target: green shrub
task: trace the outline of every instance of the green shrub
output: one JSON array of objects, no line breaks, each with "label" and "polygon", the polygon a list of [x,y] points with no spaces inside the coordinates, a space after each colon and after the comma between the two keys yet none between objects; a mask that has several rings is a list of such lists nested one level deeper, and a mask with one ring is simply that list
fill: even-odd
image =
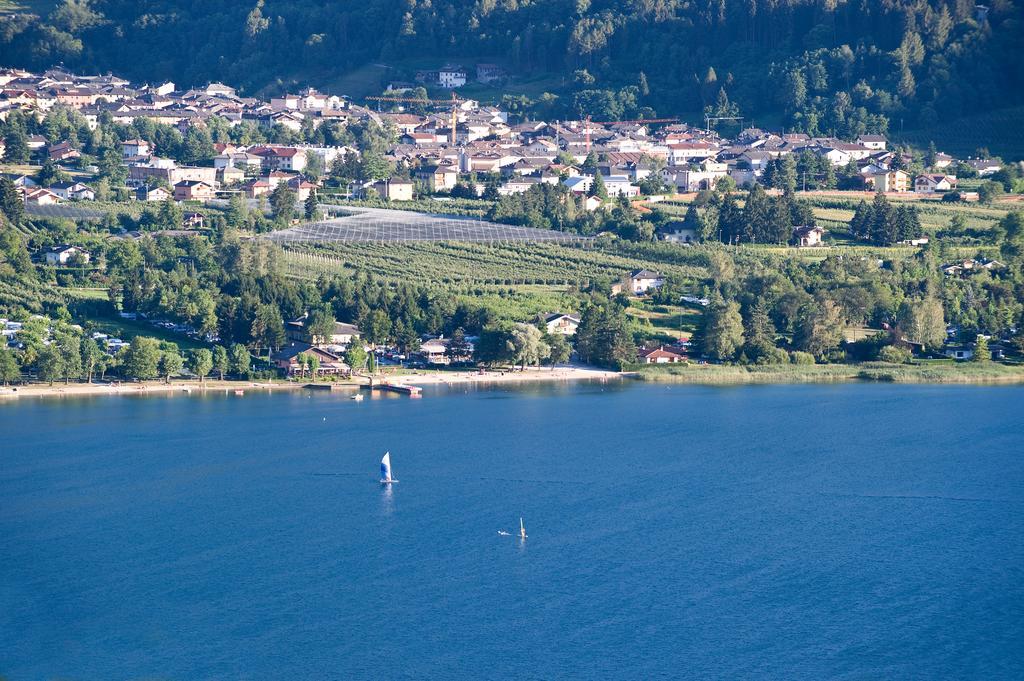
[{"label": "green shrub", "polygon": [[878,359],[883,362],[898,364],[905,364],[911,362],[912,354],[908,349],[892,345],[888,345],[881,348],[878,354]]},{"label": "green shrub", "polygon": [[800,365],[811,365],[815,364],[815,359],[813,355],[809,353],[800,351],[794,351],[790,353],[790,360],[793,364]]},{"label": "green shrub", "polygon": [[781,348],[773,347],[765,350],[757,359],[755,364],[762,365],[784,364],[789,362],[790,358],[787,352]]}]

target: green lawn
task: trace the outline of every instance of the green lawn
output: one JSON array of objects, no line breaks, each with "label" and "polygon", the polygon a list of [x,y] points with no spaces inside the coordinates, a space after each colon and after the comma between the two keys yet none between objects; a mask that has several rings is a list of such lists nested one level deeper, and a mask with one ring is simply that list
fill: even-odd
[{"label": "green lawn", "polygon": [[79,287],[63,287],[60,290],[71,298],[78,300],[108,300],[108,293],[107,289],[101,288]]},{"label": "green lawn", "polygon": [[670,343],[682,338],[691,338],[698,328],[703,311],[702,307],[683,305],[658,305],[647,299],[633,299],[626,313],[634,322],[634,330],[643,340],[658,343]]}]

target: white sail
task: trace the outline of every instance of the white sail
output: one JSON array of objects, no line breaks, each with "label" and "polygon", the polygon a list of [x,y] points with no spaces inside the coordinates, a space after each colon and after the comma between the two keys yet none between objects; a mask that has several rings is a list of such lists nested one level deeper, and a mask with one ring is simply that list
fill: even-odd
[{"label": "white sail", "polygon": [[520,538],[525,539],[527,536],[523,522],[522,516],[520,519]]},{"label": "white sail", "polygon": [[381,461],[381,482],[393,482],[390,457],[390,453],[386,452]]}]

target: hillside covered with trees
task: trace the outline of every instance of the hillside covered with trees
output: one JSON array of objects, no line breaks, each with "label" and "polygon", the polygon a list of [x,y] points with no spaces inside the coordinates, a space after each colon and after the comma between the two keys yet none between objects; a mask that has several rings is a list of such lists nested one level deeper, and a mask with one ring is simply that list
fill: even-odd
[{"label": "hillside covered with trees", "polygon": [[1024,63],[1017,57],[1024,26],[1019,2],[996,0],[981,8],[966,0],[539,0],[369,0],[357,4],[319,0],[259,0],[247,3],[199,3],[186,0],[154,0],[145,4],[120,0],[65,0],[45,15],[13,12],[0,17],[0,64],[41,69],[57,64],[83,71],[113,71],[139,81],[173,80],[182,87],[219,79],[256,93],[303,83],[317,85],[370,63],[420,63],[438,66],[450,58],[501,62],[516,79],[549,76],[553,92],[516,104],[541,116],[590,115],[605,120],[657,114],[740,113],[752,121],[768,118],[811,133],[850,135],[899,127],[932,126],[940,120],[1020,103],[1024,89]]}]

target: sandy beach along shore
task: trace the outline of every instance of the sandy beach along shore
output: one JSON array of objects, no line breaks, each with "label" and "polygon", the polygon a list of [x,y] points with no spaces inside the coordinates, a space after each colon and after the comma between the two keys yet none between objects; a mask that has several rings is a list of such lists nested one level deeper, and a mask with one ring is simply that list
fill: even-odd
[{"label": "sandy beach along shore", "polygon": [[593,367],[565,365],[553,368],[547,367],[527,367],[524,372],[518,369],[449,371],[399,374],[386,380],[392,383],[419,386],[426,385],[439,385],[512,383],[537,381],[617,380],[632,375]]},{"label": "sandy beach along shore", "polygon": [[201,384],[197,381],[173,381],[169,383],[154,381],[141,382],[99,383],[78,383],[30,384],[0,388],[0,402],[5,398],[47,397],[73,397],[111,395],[133,395],[183,393],[202,393],[268,390],[289,390],[299,388],[302,384],[287,382],[228,381],[208,380]]},{"label": "sandy beach along shore", "polygon": [[[0,400],[34,397],[77,397],[111,395],[167,395],[185,393],[231,393],[257,391],[276,391],[301,389],[310,384],[305,381],[224,381],[209,379],[203,383],[193,380],[134,382],[29,384],[0,388]],[[398,385],[422,386],[427,385],[506,384],[541,381],[549,382],[591,380],[615,380],[632,375],[590,367],[566,365],[553,368],[528,367],[524,372],[518,369],[493,370],[431,371],[404,373],[392,375],[381,374],[373,377],[374,382],[387,382]],[[336,382],[318,381],[315,385],[323,387],[353,387],[369,382],[369,377],[357,377],[353,380]]]}]

